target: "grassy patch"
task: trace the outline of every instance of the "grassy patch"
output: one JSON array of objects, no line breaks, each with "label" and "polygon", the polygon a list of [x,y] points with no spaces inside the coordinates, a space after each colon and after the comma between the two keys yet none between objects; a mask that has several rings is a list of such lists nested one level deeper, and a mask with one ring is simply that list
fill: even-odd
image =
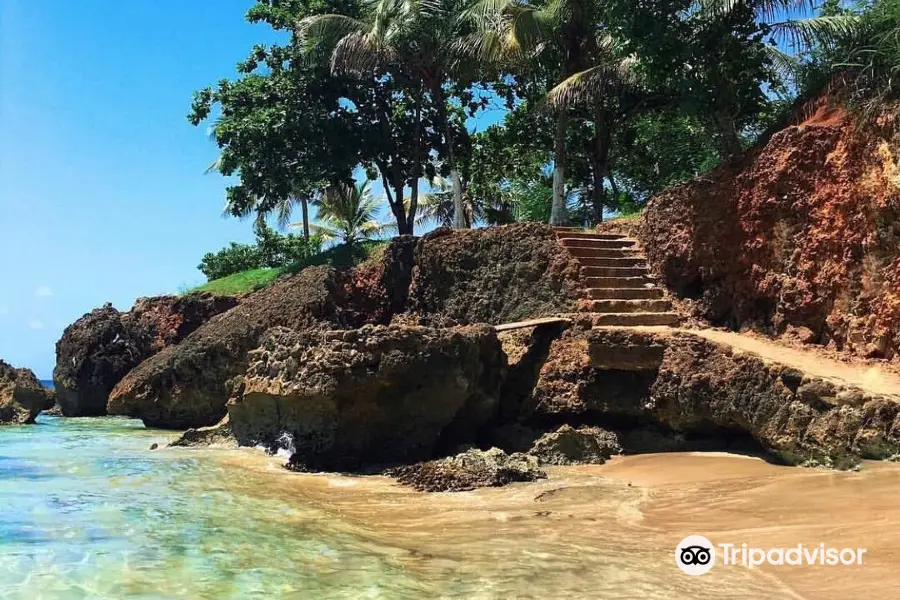
[{"label": "grassy patch", "polygon": [[380,259],[389,242],[381,240],[372,240],[350,247],[343,245],[335,246],[313,256],[282,268],[260,268],[236,273],[207,283],[187,291],[186,293],[208,292],[218,295],[240,295],[266,287],[282,274],[294,274],[309,266],[325,265],[335,267],[352,267],[370,260]]},{"label": "grassy patch", "polygon": [[275,268],[260,268],[236,273],[210,282],[190,290],[188,293],[208,292],[217,295],[238,295],[250,292],[267,286],[282,274],[283,270]]}]

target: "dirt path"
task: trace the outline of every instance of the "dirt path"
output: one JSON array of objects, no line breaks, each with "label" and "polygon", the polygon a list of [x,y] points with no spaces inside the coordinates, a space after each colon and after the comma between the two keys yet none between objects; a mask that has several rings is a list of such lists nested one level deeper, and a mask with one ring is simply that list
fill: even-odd
[{"label": "dirt path", "polygon": [[725,331],[708,329],[683,329],[684,332],[699,336],[714,342],[731,346],[736,349],[757,355],[764,359],[793,367],[807,374],[847,385],[851,385],[873,394],[896,397],[900,401],[900,375],[875,366],[845,363],[820,355],[814,351],[788,347],[752,336]]}]

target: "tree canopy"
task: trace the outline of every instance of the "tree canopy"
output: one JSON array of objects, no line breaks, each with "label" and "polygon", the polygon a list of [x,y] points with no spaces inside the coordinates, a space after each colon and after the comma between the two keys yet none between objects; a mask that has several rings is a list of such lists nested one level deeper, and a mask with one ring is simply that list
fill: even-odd
[{"label": "tree canopy", "polygon": [[[378,198],[368,195],[370,181],[380,188],[397,233],[412,233],[425,223],[464,227],[531,219],[590,226],[610,212],[638,209],[653,193],[706,171],[741,152],[798,97],[840,73],[852,79],[855,94],[872,105],[898,97],[900,0],[868,0],[849,7],[836,0],[821,5],[805,0],[258,0],[245,17],[284,34],[281,43],[255,46],[238,66],[239,76],[196,91],[189,119],[195,126],[207,120],[220,154],[212,169],[238,179],[227,191],[226,212],[237,217],[274,215],[283,226],[301,206],[305,235],[309,237],[309,206],[324,208],[340,199],[366,196],[364,228],[340,234],[355,239],[373,226]],[[506,114],[499,123],[481,127],[481,111],[501,106]]]}]

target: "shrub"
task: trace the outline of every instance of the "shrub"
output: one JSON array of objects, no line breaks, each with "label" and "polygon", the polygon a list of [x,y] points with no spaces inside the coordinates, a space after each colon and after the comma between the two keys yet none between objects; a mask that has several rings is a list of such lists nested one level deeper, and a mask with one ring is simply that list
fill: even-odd
[{"label": "shrub", "polygon": [[280,234],[263,224],[255,225],[256,244],[248,244],[230,243],[228,247],[222,249],[215,253],[206,253],[197,268],[211,281],[244,271],[265,268],[280,268],[307,259],[320,252],[322,241],[318,236],[312,236],[308,239],[301,236]]}]

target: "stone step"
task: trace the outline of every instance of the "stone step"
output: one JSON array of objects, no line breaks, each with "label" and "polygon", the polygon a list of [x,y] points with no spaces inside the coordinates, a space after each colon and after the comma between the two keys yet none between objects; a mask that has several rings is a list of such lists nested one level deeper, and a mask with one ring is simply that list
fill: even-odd
[{"label": "stone step", "polygon": [[676,325],[680,322],[680,318],[678,314],[669,312],[663,313],[610,313],[604,314],[598,313],[594,313],[591,317],[593,325],[598,327],[615,326],[623,326],[627,327],[642,326],[672,326]]},{"label": "stone step", "polygon": [[664,313],[670,311],[672,307],[670,301],[662,299],[598,299],[587,301],[584,305],[584,312],[603,313]]},{"label": "stone step", "polygon": [[577,248],[596,248],[600,249],[631,248],[636,246],[636,241],[628,239],[595,239],[573,238],[564,238],[559,240],[562,245],[568,249]]},{"label": "stone step", "polygon": [[643,258],[646,262],[646,257],[635,248],[631,247],[608,248],[580,247],[566,247],[569,253],[576,258],[580,259],[585,258]]},{"label": "stone step", "polygon": [[585,282],[588,288],[646,288],[649,286],[651,289],[656,286],[654,280],[646,276],[624,277],[610,276],[612,277],[586,277]]},{"label": "stone step", "polygon": [[632,238],[628,238],[627,236],[618,234],[611,234],[584,232],[557,232],[557,238],[561,240],[577,240],[600,241],[611,241],[624,240],[637,241]]},{"label": "stone step", "polygon": [[587,297],[594,300],[611,299],[628,300],[633,299],[659,299],[663,297],[663,291],[658,288],[647,288],[643,287],[633,288],[611,287],[609,288],[590,288],[586,290]]},{"label": "stone step", "polygon": [[592,266],[583,266],[582,271],[583,275],[588,278],[599,277],[645,277],[649,274],[647,267],[624,267]]},{"label": "stone step", "polygon": [[601,257],[577,257],[582,267],[619,267],[623,268],[632,267],[646,267],[647,263],[645,258],[639,257],[617,257],[613,258]]}]

